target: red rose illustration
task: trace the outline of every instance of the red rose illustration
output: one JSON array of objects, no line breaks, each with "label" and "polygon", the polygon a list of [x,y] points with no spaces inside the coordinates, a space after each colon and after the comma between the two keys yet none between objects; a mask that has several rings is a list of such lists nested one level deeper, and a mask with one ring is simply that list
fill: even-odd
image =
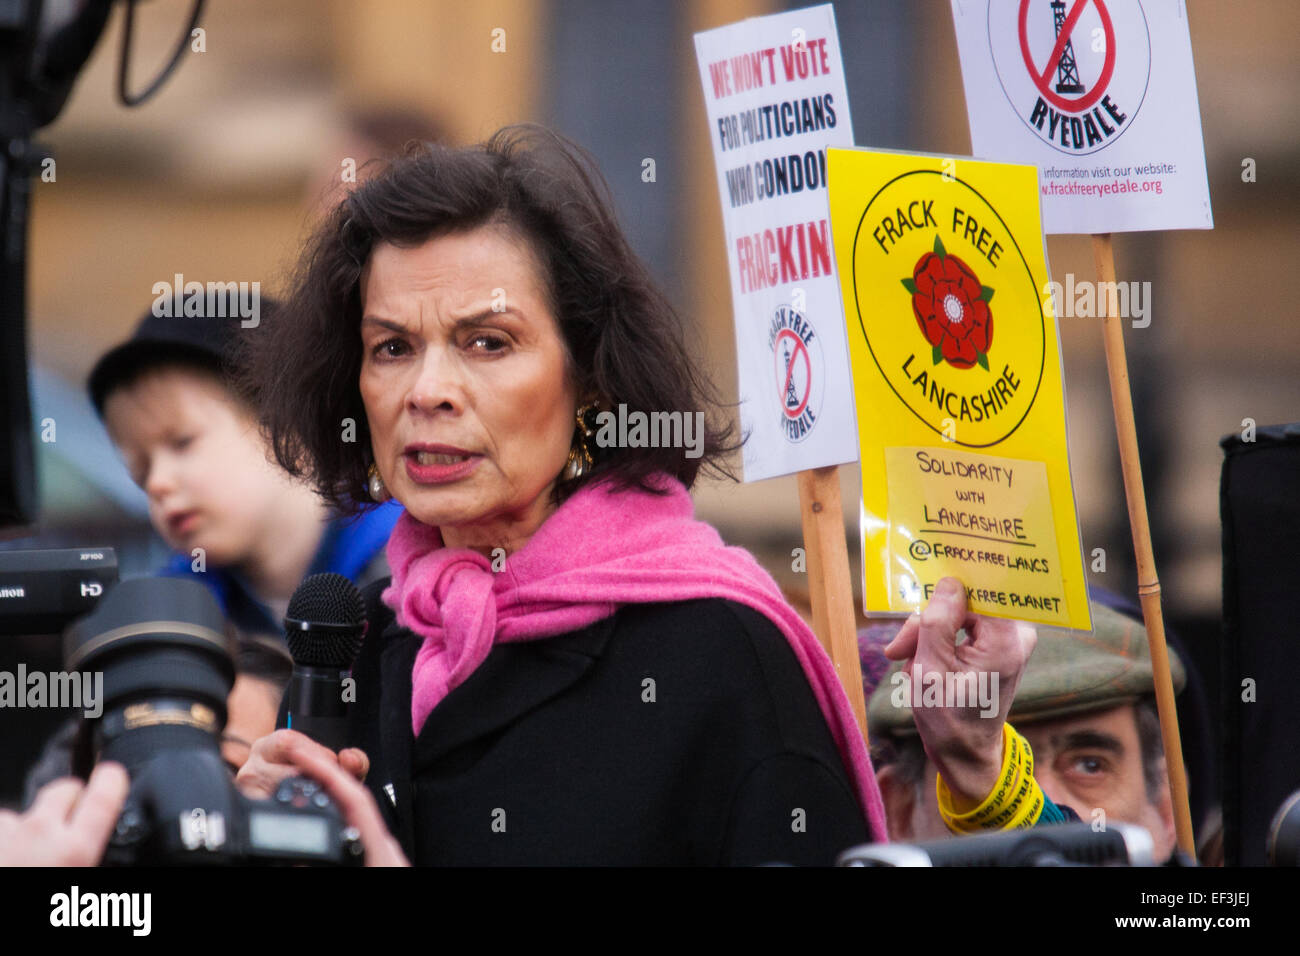
[{"label": "red rose illustration", "polygon": [[989,303],[995,290],[981,284],[974,272],[963,260],[946,252],[937,235],[933,252],[926,252],[917,262],[912,277],[903,279],[902,283],[912,294],[912,306],[920,331],[932,348],[933,364],[946,360],[953,368],[968,369],[977,364],[988,371],[987,352],[992,342],[993,324]]}]

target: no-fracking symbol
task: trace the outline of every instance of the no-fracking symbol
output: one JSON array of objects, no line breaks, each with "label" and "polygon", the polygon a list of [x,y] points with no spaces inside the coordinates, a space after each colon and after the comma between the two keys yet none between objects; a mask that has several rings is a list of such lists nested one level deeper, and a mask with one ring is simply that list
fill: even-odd
[{"label": "no-fracking symbol", "polygon": [[769,331],[769,346],[772,351],[774,367],[774,382],[782,429],[788,441],[802,442],[811,432],[821,412],[821,399],[824,388],[823,360],[820,340],[807,317],[789,306],[782,305],[775,311]]},{"label": "no-fracking symbol", "polygon": [[[811,364],[806,347],[796,334],[788,329],[783,329],[777,334],[776,347],[778,358],[778,370],[782,363],[785,367],[781,392],[783,412],[788,419],[797,419],[807,406],[812,378],[811,373]],[[795,364],[802,360],[803,372],[803,388],[799,390],[794,380]]]},{"label": "no-fracking symbol", "polygon": [[[1018,25],[1020,46],[1025,65],[1041,95],[1059,110],[1076,113],[1090,109],[1104,94],[1114,70],[1116,45],[1113,25],[1103,0],[1074,0],[1057,33],[1055,44],[1041,73],[1036,66],[1030,48],[1027,31],[1029,0],[1021,0]],[[1103,30],[1104,60],[1100,74],[1089,91],[1080,81],[1073,51],[1072,35],[1084,10],[1090,2],[1094,3]],[[1061,91],[1079,92],[1084,95],[1072,100],[1065,98],[1053,89],[1054,85]],[[1058,82],[1053,84],[1050,79],[1053,73],[1057,74]],[[1052,4],[1053,8],[1065,5],[1059,1]]]},{"label": "no-fracking symbol", "polygon": [[1058,151],[1071,155],[1084,155],[1102,150],[1129,129],[1144,100],[1149,83],[1151,58],[1149,28],[1139,0],[1108,6],[1106,0],[1022,0],[1016,5],[989,0],[988,37],[994,68],[1003,91],[1018,116],[1038,137]]}]

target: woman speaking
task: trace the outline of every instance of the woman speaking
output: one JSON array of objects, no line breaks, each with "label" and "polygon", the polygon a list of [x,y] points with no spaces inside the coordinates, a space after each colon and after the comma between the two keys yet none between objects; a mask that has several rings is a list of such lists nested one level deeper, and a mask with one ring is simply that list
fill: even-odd
[{"label": "woman speaking", "polygon": [[[725,473],[722,457],[734,448],[676,316],[620,233],[604,181],[581,150],[542,127],[512,127],[474,148],[419,147],[363,183],[328,216],[306,248],[283,314],[258,334],[253,381],[277,459],[289,471],[309,477],[329,503],[353,510],[393,498],[406,508],[387,545],[392,578],[366,591],[369,629],[354,670],[353,743],[338,756],[288,730],[259,741],[239,781],[247,792],[268,793],[280,777],[329,760],[363,777],[404,855],[417,864],[829,864],[847,846],[886,838],[881,800],[861,737],[832,666],[814,637],[755,560],[694,517],[688,490],[704,468]],[[1001,721],[949,721],[933,747],[954,791],[979,803],[1000,763]],[[622,406],[631,414],[705,415],[703,444],[610,442],[596,419]],[[974,644],[999,651],[1011,692],[1029,645],[1000,622],[983,622]],[[948,641],[967,618],[962,610],[929,628]]]}]

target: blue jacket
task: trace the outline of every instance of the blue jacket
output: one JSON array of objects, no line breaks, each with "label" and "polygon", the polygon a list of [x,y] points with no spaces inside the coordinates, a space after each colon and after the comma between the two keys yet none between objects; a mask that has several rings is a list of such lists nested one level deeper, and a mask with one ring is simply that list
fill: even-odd
[{"label": "blue jacket", "polygon": [[[329,522],[307,574],[331,572],[341,574],[360,586],[389,574],[383,552],[389,536],[402,510],[402,506],[393,500],[352,517],[339,516]],[[269,633],[282,636],[284,623],[275,619],[270,609],[256,598],[246,580],[230,567],[210,568],[203,572],[194,572],[190,556],[178,554],[158,572],[163,576],[192,577],[208,587],[228,618],[245,634]]]}]

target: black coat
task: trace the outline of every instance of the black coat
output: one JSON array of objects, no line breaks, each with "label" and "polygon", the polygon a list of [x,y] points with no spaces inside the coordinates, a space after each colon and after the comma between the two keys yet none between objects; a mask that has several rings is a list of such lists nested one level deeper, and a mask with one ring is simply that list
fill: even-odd
[{"label": "black coat", "polygon": [[575,632],[545,639],[495,645],[479,669],[437,705],[415,740],[411,728],[411,669],[422,638],[396,624],[378,596],[386,581],[365,591],[370,628],[353,671],[356,687],[351,740],[371,757],[368,784],[413,863],[444,865],[831,864],[839,852],[870,837],[852,782],[794,654],[772,621],[745,606],[719,599],[625,606],[612,617]]}]

